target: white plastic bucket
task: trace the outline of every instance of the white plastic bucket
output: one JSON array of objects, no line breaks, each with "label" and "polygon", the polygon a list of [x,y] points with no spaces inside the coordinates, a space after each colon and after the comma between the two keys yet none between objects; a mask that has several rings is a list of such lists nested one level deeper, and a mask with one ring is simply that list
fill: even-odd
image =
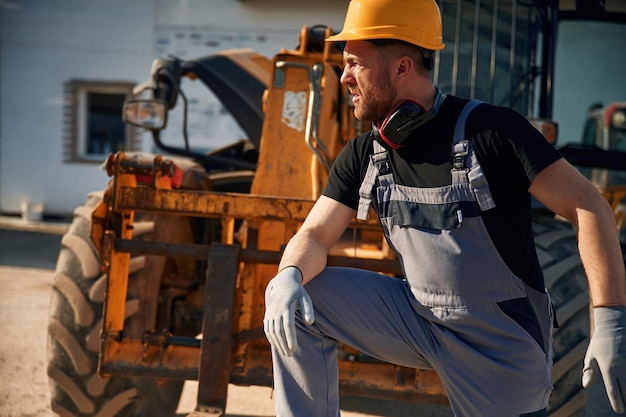
[{"label": "white plastic bucket", "polygon": [[21,217],[23,221],[28,222],[38,222],[42,221],[43,215],[44,207],[43,203],[38,203],[27,201],[21,201]]}]

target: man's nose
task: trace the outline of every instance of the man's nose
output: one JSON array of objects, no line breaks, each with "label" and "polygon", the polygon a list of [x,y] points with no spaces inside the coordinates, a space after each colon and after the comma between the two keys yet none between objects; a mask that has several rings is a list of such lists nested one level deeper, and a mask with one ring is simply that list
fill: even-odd
[{"label": "man's nose", "polygon": [[347,67],[344,67],[340,79],[340,83],[344,85],[349,85],[350,83],[351,77],[349,74],[349,70],[348,72]]}]

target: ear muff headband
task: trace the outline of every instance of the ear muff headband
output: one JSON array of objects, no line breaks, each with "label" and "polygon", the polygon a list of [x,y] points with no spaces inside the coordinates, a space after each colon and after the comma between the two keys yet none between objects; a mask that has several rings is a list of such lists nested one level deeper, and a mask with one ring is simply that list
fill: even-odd
[{"label": "ear muff headband", "polygon": [[431,109],[427,111],[418,103],[412,100],[404,100],[397,105],[382,122],[375,122],[372,128],[372,132],[377,140],[381,141],[393,149],[398,149],[404,145],[404,143],[415,129],[431,120],[435,117],[444,98],[444,96],[438,88],[436,88],[436,97]]}]

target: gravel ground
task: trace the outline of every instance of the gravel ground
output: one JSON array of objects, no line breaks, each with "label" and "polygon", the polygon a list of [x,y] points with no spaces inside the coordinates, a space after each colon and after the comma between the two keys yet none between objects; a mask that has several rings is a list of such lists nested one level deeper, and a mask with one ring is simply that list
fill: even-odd
[{"label": "gravel ground", "polygon": [[0,287],[1,291],[0,306],[0,346],[0,416],[13,417],[42,417],[51,415],[49,404],[50,398],[46,372],[46,345],[47,341],[46,326],[52,271],[36,269],[0,266]]}]

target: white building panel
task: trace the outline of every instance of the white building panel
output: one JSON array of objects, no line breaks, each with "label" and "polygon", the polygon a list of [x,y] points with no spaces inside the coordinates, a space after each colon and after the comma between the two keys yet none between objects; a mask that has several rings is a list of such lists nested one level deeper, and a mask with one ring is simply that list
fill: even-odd
[{"label": "white building panel", "polygon": [[140,81],[153,58],[153,39],[154,5],[152,1],[109,0],[105,1],[51,0],[4,1],[0,7],[0,66],[0,126],[0,213],[19,213],[22,200],[44,203],[44,213],[52,215],[67,215],[83,201],[87,191],[103,188],[108,179],[97,163],[64,163],[64,84],[72,79]]},{"label": "white building panel", "polygon": [[[98,168],[99,162],[67,162],[64,152],[66,124],[64,86],[69,80],[124,82],[141,83],[148,78],[152,60],[173,53],[185,59],[208,54],[216,50],[234,47],[251,47],[270,57],[282,47],[291,48],[296,47],[299,30],[302,26],[323,23],[341,27],[347,1],[324,0],[315,2],[276,0],[250,0],[243,2],[232,0],[194,0],[166,1],[144,0],[7,0],[0,4],[0,214],[19,214],[22,201],[44,203],[44,214],[48,216],[68,216],[90,191],[104,188],[108,180],[105,173]],[[211,102],[211,95],[200,85],[192,85],[187,92],[194,101],[191,140],[198,140],[197,147],[211,148],[242,137],[235,123],[220,112],[219,103]],[[154,151],[149,135],[145,134],[141,146],[144,151]],[[181,140],[174,132],[168,132],[166,143]]]}]

